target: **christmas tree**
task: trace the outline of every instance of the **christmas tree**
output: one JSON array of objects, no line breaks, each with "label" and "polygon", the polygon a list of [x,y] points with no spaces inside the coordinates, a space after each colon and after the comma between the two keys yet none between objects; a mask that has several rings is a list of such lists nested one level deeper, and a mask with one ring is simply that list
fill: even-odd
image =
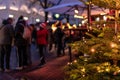
[{"label": "christmas tree", "polygon": [[87,32],[86,31],[87,38],[85,37],[83,37],[83,39],[79,41],[77,41],[73,43],[69,44],[74,52],[76,52],[78,56],[75,58],[77,59],[70,63],[65,67],[66,73],[66,80],[120,80],[120,62],[119,64],[120,58],[120,35],[118,31],[116,35],[116,33],[114,29],[109,27],[93,27],[92,29]]}]

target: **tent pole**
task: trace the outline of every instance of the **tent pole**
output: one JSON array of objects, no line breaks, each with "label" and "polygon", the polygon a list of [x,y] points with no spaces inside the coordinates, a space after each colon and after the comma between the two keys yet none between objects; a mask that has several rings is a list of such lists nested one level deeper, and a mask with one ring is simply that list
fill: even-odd
[{"label": "tent pole", "polygon": [[[45,12],[45,22],[47,22],[48,18],[48,12]],[[45,10],[47,8],[47,4],[48,0],[45,0],[45,8],[44,6]]]},{"label": "tent pole", "polygon": [[87,6],[87,10],[88,22],[88,27],[92,26],[91,25],[90,22],[91,24],[91,2],[89,2],[89,4]]},{"label": "tent pole", "polygon": [[67,16],[67,21],[69,24],[69,13]]}]

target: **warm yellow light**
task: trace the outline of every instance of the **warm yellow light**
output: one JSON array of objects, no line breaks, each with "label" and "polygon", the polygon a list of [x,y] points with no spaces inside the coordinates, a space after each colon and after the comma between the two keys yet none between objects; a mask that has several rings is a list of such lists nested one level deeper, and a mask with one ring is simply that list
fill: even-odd
[{"label": "warm yellow light", "polygon": [[78,60],[74,60],[75,64],[77,61]]},{"label": "warm yellow light", "polygon": [[100,13],[100,15],[106,15],[108,13]]},{"label": "warm yellow light", "polygon": [[98,66],[97,69],[99,71],[102,69]]},{"label": "warm yellow light", "polygon": [[114,48],[115,46],[115,44],[113,43],[111,43],[111,47]]},{"label": "warm yellow light", "polygon": [[103,64],[106,66],[110,65],[110,63],[106,62]]},{"label": "warm yellow light", "polygon": [[90,25],[89,30],[92,30],[92,27]]},{"label": "warm yellow light", "polygon": [[84,72],[85,72],[85,68],[82,68],[81,71]]},{"label": "warm yellow light", "polygon": [[100,18],[98,17],[97,16],[96,21],[100,21]]},{"label": "warm yellow light", "polygon": [[118,70],[118,73],[120,73],[120,70]]},{"label": "warm yellow light", "polygon": [[75,25],[74,23],[73,28],[77,28],[76,23]]},{"label": "warm yellow light", "polygon": [[74,18],[79,18],[83,19],[84,17],[83,16],[75,15],[74,14]]},{"label": "warm yellow light", "polygon": [[95,52],[95,49],[93,48],[92,47],[91,52]]},{"label": "warm yellow light", "polygon": [[82,23],[83,24],[86,22],[83,20]]},{"label": "warm yellow light", "polygon": [[85,77],[85,75],[82,76]]},{"label": "warm yellow light", "polygon": [[55,25],[56,24],[52,24],[52,27],[51,27],[53,31],[54,33],[57,28]]},{"label": "warm yellow light", "polygon": [[67,24],[68,28],[71,29],[72,28],[70,24],[68,22]]},{"label": "warm yellow light", "polygon": [[70,65],[70,62],[68,62],[67,65]]},{"label": "warm yellow light", "polygon": [[79,26],[82,26],[82,24],[79,24]]},{"label": "warm yellow light", "polygon": [[103,24],[104,28],[106,25],[107,24]]},{"label": "warm yellow light", "polygon": [[84,61],[88,61],[87,57],[86,59],[85,57]]},{"label": "warm yellow light", "polygon": [[105,71],[108,72],[110,71],[110,68],[106,68]]},{"label": "warm yellow light", "polygon": [[107,19],[107,17],[105,16],[103,16],[103,20],[106,21]]}]

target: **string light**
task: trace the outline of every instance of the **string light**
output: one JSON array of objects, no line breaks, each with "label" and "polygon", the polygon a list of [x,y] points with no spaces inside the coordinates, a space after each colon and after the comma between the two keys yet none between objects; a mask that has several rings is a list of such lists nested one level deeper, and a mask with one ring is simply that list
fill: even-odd
[{"label": "string light", "polygon": [[117,48],[117,44],[113,43],[112,42],[110,46],[113,48]]},{"label": "string light", "polygon": [[78,62],[76,61],[78,60],[74,60],[74,63]]},{"label": "string light", "polygon": [[120,38],[118,41],[120,42]]},{"label": "string light", "polygon": [[85,77],[85,75],[82,76]]},{"label": "string light", "polygon": [[88,61],[87,57],[86,59],[85,57],[84,61]]},{"label": "string light", "polygon": [[106,68],[105,71],[108,72],[110,71],[110,68]]},{"label": "string light", "polygon": [[67,65],[72,65],[72,62],[68,62]]},{"label": "string light", "polygon": [[93,52],[94,54],[95,51],[94,47],[93,49],[92,47],[91,52]]},{"label": "string light", "polygon": [[82,68],[81,71],[84,72],[85,72],[85,68]]}]

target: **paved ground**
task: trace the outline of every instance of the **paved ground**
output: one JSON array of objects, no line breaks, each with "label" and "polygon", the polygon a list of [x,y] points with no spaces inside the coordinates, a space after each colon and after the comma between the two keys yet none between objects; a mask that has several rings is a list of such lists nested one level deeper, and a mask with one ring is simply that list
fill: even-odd
[{"label": "paved ground", "polygon": [[[1,72],[0,75],[0,80],[64,80],[64,70],[65,64],[66,66],[69,60],[69,57],[67,53],[66,54],[65,56],[57,57],[56,58],[55,50],[53,50],[53,53],[47,53],[46,56],[46,64],[44,66],[40,67],[37,66],[39,62],[39,56],[35,47],[36,46],[32,46],[32,51],[31,49],[32,54],[30,55],[32,55],[32,59],[33,63],[32,65],[28,67],[23,70],[20,71],[14,70],[16,66],[17,68],[18,63],[17,65],[17,60],[16,55],[14,47],[12,51],[11,65],[12,71],[8,72],[10,73]],[[25,79],[20,79],[22,78],[27,78]]]}]

